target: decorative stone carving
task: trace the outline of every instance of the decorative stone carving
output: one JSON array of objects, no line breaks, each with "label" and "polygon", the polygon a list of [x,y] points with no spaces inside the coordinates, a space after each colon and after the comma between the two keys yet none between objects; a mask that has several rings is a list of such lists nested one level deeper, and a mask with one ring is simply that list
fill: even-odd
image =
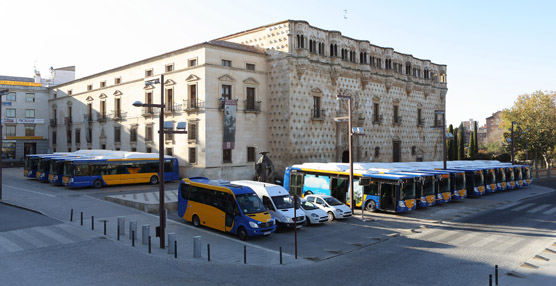
[{"label": "decorative stone carving", "polygon": [[200,77],[197,76],[193,74],[192,74],[190,75],[186,78],[187,83],[188,82],[196,81],[200,80]]},{"label": "decorative stone carving", "polygon": [[225,74],[227,75],[224,75],[220,77],[219,78],[220,81],[229,82],[235,82],[235,79],[231,77],[232,76]]}]

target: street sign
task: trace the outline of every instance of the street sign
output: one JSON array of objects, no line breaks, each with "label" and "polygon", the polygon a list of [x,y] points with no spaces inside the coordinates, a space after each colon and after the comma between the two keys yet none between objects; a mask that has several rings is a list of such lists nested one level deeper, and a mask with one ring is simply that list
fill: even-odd
[{"label": "street sign", "polygon": [[12,103],[10,102],[2,102],[2,106],[12,106]]}]

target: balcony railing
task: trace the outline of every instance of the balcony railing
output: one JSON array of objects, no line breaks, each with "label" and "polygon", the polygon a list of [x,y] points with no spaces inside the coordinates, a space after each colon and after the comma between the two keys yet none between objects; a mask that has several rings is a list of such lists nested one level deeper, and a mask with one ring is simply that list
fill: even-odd
[{"label": "balcony railing", "polygon": [[181,112],[182,110],[182,106],[181,104],[173,103],[169,103],[171,104],[166,104],[165,113],[174,113]]},{"label": "balcony railing", "polygon": [[50,125],[51,127],[55,127],[57,124],[56,119],[50,119]]},{"label": "balcony railing", "polygon": [[110,116],[111,119],[115,121],[119,121],[124,120],[127,118],[127,112],[123,112],[122,110],[112,110]]},{"label": "balcony railing", "polygon": [[[219,101],[219,110],[224,110],[226,98],[220,98]],[[231,99],[235,101],[236,101],[236,105],[238,100],[236,99]]]},{"label": "balcony railing", "polygon": [[417,122],[417,126],[420,127],[424,126],[424,120],[422,119],[418,119]]},{"label": "balcony railing", "polygon": [[97,119],[100,122],[106,122],[107,117],[106,114],[100,113],[99,112]]},{"label": "balcony railing", "polygon": [[68,126],[72,124],[72,117],[65,117],[64,120],[65,125]]},{"label": "balcony railing", "polygon": [[183,106],[183,110],[187,112],[197,111],[202,110],[205,108],[205,102],[197,99],[198,100],[194,100],[188,99],[190,100],[184,100]]},{"label": "balcony railing", "polygon": [[93,115],[91,114],[84,114],[84,120],[90,123],[91,122],[93,121]]},{"label": "balcony railing", "polygon": [[324,120],[325,116],[325,110],[323,109],[312,109],[311,112],[311,118],[314,120]]},{"label": "balcony railing", "polygon": [[155,115],[158,115],[160,112],[159,108],[151,107],[142,107],[142,116],[147,117],[151,117]]},{"label": "balcony railing", "polygon": [[383,120],[383,116],[379,114],[380,115],[374,115],[373,118],[373,124],[381,124]]},{"label": "balcony railing", "polygon": [[248,112],[260,112],[261,110],[261,101],[252,101],[244,100],[245,111]]},{"label": "balcony railing", "polygon": [[394,116],[393,119],[393,123],[394,125],[398,125],[402,123],[402,116]]}]

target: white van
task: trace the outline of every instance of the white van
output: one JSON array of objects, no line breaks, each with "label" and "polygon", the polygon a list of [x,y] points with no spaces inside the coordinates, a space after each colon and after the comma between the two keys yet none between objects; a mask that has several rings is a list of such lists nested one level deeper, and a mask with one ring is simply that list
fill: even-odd
[{"label": "white van", "polygon": [[[230,182],[233,184],[250,187],[259,197],[262,201],[264,206],[268,209],[271,215],[275,218],[277,227],[276,231],[294,227],[294,212],[293,199],[285,189],[281,186],[273,184],[255,181],[243,180],[239,180]],[[305,223],[305,214],[299,205],[296,211],[297,220],[296,221],[298,229]]]}]

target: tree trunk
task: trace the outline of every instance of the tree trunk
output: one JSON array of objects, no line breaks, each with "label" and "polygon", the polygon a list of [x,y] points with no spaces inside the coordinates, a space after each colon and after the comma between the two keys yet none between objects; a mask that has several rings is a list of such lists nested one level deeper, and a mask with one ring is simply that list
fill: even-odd
[{"label": "tree trunk", "polygon": [[534,158],[535,171],[536,175],[535,173],[536,178],[539,178],[538,166],[537,153],[535,150],[535,160]]}]

